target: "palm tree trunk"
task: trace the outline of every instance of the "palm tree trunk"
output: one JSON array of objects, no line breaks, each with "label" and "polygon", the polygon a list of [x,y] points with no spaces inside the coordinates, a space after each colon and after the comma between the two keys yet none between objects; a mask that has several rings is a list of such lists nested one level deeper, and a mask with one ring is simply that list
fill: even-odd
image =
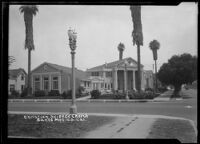
[{"label": "palm tree trunk", "polygon": [[140,64],[141,66],[140,61],[140,44],[137,44],[137,51],[138,65],[138,93],[142,92],[141,91],[141,75]]},{"label": "palm tree trunk", "polygon": [[31,49],[28,49],[28,97],[31,96],[31,76],[30,72],[31,68]]},{"label": "palm tree trunk", "polygon": [[155,92],[157,92],[158,85],[157,84],[157,64],[155,59]]}]

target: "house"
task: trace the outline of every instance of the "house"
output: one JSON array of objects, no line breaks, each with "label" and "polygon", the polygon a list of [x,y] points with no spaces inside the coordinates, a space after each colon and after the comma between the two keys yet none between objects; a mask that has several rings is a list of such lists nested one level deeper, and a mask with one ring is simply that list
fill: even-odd
[{"label": "house", "polygon": [[[137,81],[138,73],[138,69],[137,64],[138,64],[135,60],[130,57],[127,58],[122,59],[120,59],[116,61],[108,63],[103,64],[86,70],[86,72],[87,78],[83,79],[82,78],[81,84],[85,89],[86,91],[90,91],[98,89],[102,92],[115,90],[119,90],[121,91],[125,90],[125,82],[127,85],[127,90],[137,90],[138,88],[138,79]],[[143,67],[144,67],[141,63],[140,69],[141,67],[141,89],[144,90],[145,88],[145,80]],[[127,77],[127,80],[124,78]]]},{"label": "house", "polygon": [[154,75],[152,70],[144,70],[144,76],[145,82],[144,80],[145,85],[145,89],[148,88],[154,89]]},{"label": "house", "polygon": [[[33,70],[32,71],[31,73],[32,93],[39,90],[43,90],[47,93],[52,90],[57,90],[61,93],[66,92],[71,89],[71,84],[72,80],[71,75],[71,68],[59,65],[46,62],[44,62]],[[80,85],[80,80],[85,78],[86,75],[85,72],[76,68],[75,69],[75,85],[77,89]]]},{"label": "house", "polygon": [[20,68],[19,69],[15,69],[9,70],[9,74],[8,89],[8,93],[11,94],[11,92],[15,90],[16,91],[20,93],[22,93],[22,92],[26,86],[26,80],[27,74],[24,69]]}]

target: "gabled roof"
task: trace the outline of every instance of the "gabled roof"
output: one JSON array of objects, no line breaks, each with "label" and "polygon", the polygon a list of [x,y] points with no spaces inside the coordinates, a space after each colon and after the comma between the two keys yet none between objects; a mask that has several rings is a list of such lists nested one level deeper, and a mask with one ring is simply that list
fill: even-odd
[{"label": "gabled roof", "polygon": [[[43,63],[34,69],[32,72],[35,71],[35,70],[43,65],[45,65],[45,64],[59,71],[60,71],[71,74],[71,68],[63,66],[56,64],[45,62]],[[86,73],[83,71],[76,68],[75,67],[75,71],[76,77],[83,78],[87,77],[86,76]]]},{"label": "gabled roof", "polygon": [[18,69],[13,69],[9,70],[9,77],[10,79],[14,79],[18,77],[18,76],[22,71],[26,76],[27,74],[24,69],[20,68]]},{"label": "gabled roof", "polygon": [[[137,64],[138,64],[137,61],[136,61],[130,57],[126,58],[125,58],[121,60],[119,60],[112,62],[108,63],[98,66],[88,69],[87,71],[98,71],[103,69],[104,67],[109,68],[113,68],[118,65],[125,62],[125,60],[132,61],[136,63]],[[142,67],[143,67],[142,63],[141,66]]]}]

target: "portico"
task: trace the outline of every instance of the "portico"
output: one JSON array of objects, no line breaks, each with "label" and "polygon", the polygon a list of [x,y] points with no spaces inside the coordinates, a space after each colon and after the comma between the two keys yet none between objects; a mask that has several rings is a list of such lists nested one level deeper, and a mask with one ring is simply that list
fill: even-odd
[{"label": "portico", "polygon": [[136,78],[135,73],[136,75],[135,71],[137,70],[131,70],[130,68],[126,70],[126,71],[121,68],[120,69],[116,68],[115,67],[113,81],[114,81],[114,85],[113,89],[116,90],[126,90],[124,89],[131,90],[136,90],[136,81],[135,76]]},{"label": "portico", "polygon": [[[103,65],[99,66],[86,70],[88,77],[86,80],[83,80],[83,84],[84,82],[85,81],[90,81],[91,85],[89,89],[87,88],[88,90],[92,91],[91,90],[97,89],[101,91],[114,90],[126,91],[127,90],[137,90],[137,62],[133,59],[129,57],[130,58],[127,58],[116,61],[110,63],[106,63]],[[141,86],[144,90],[144,84],[142,81]],[[141,74],[143,71],[143,65],[141,65]],[[141,76],[142,77],[143,77],[142,73]]]}]

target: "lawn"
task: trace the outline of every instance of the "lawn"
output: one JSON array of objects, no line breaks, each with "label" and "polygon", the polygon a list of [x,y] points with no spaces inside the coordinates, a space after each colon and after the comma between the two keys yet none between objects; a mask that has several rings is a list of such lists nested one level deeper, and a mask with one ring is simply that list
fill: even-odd
[{"label": "lawn", "polygon": [[16,136],[29,137],[48,138],[77,138],[85,134],[85,133],[95,129],[98,127],[113,121],[114,119],[113,117],[93,116],[88,116],[88,118],[84,121],[70,121],[60,122],[56,121],[52,122],[43,122],[41,121],[37,122],[36,119],[26,119],[25,120],[24,115],[19,115],[9,114],[8,117],[8,136]]},{"label": "lawn", "polygon": [[197,136],[195,134],[194,128],[192,126],[189,121],[183,120],[176,120],[162,119],[158,119],[153,125],[149,134],[148,138],[165,139],[177,139],[182,143],[196,143],[197,141]]}]

